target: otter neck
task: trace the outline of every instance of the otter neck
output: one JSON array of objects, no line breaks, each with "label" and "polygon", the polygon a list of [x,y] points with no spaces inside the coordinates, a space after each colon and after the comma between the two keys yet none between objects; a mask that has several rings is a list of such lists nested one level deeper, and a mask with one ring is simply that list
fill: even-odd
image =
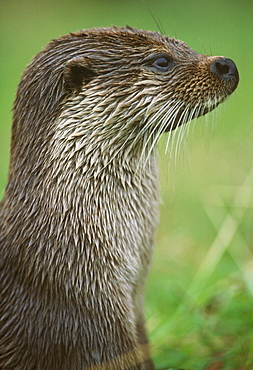
[{"label": "otter neck", "polygon": [[[157,182],[156,158],[154,150],[149,156],[148,161],[144,156],[140,159],[140,150],[133,151],[130,155],[122,155],[118,149],[110,150],[110,145],[101,139],[100,147],[99,135],[96,136],[97,147],[95,147],[93,126],[80,125],[70,132],[70,125],[61,118],[59,130],[56,130],[49,147],[48,156],[37,165],[33,173],[27,173],[30,178],[22,183],[30,185],[28,191],[16,192],[14,197],[8,196],[4,202],[12,202],[13,206],[12,220],[15,227],[12,232],[13,242],[19,244],[18,258],[26,269],[21,271],[36,284],[41,285],[41,279],[48,285],[48,291],[64,287],[61,291],[68,294],[69,290],[81,293],[88,289],[87,276],[91,264],[96,268],[98,279],[103,282],[104,265],[111,264],[111,269],[117,276],[126,271],[125,278],[134,285],[138,280],[141,273],[138,269],[139,259],[150,261],[151,252],[146,246],[152,244],[157,221]],[[19,213],[21,209],[26,210],[25,218]],[[20,230],[17,235],[14,230]],[[36,270],[36,279],[33,277]]]}]

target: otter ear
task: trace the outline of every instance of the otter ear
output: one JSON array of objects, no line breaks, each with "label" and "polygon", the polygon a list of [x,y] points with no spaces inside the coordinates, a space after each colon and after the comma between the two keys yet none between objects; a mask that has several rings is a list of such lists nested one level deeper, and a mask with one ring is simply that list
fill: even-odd
[{"label": "otter ear", "polygon": [[89,58],[79,57],[78,58],[74,58],[68,61],[65,66],[64,69],[64,77],[65,87],[69,90],[76,90],[78,93],[82,88],[83,84],[87,84],[95,75],[95,73],[90,67]]}]

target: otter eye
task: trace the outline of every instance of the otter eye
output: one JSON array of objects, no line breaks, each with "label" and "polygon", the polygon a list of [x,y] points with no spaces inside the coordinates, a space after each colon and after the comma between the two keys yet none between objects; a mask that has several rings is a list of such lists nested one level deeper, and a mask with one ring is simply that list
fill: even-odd
[{"label": "otter eye", "polygon": [[168,66],[169,62],[166,58],[162,57],[160,58],[158,58],[154,63],[154,65],[160,68],[166,68]]},{"label": "otter eye", "polygon": [[161,56],[154,60],[152,66],[157,68],[160,71],[164,72],[168,71],[168,70],[172,64],[171,60],[166,56]]},{"label": "otter eye", "polygon": [[161,72],[159,73],[167,72],[173,65],[173,61],[171,57],[171,56],[166,53],[158,53],[160,54],[151,55],[144,59],[144,64],[154,72]]}]

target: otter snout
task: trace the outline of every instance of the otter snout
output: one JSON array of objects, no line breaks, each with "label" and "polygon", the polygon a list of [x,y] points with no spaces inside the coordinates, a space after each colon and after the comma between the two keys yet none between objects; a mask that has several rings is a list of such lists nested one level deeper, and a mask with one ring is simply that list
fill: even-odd
[{"label": "otter snout", "polygon": [[223,57],[219,57],[219,58],[215,60],[211,63],[210,68],[211,72],[217,75],[221,80],[232,82],[232,91],[235,90],[239,82],[239,74],[237,68],[235,64],[231,59]]}]

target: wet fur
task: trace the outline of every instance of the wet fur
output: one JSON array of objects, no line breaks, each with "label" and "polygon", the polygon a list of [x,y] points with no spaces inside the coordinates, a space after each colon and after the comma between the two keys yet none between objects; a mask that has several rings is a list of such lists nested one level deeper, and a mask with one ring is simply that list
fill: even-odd
[{"label": "wet fur", "polygon": [[[35,57],[25,71],[19,86],[14,107],[10,171],[4,198],[0,207],[0,368],[5,369],[153,369],[144,326],[143,301],[145,281],[150,265],[158,217],[158,179],[156,163],[155,145],[162,133],[174,129],[212,109],[233,91],[236,82],[222,80],[209,70],[213,58],[196,53],[183,42],[154,33],[126,28],[110,28],[80,31],[53,41]],[[150,62],[150,56],[168,52],[174,64],[167,73],[158,72]]]}]

